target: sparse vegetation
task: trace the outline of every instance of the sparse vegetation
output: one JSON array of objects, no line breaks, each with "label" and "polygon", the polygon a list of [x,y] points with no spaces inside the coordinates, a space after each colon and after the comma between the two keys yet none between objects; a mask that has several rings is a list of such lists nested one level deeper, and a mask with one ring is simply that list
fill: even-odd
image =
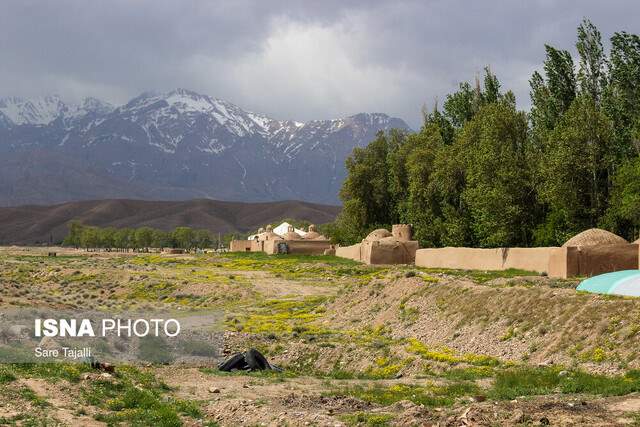
[{"label": "sparse vegetation", "polygon": [[[82,252],[68,252],[54,258],[34,254],[0,252],[0,295],[7,306],[34,303],[66,307],[103,307],[107,309],[157,306],[219,309],[224,311],[222,328],[230,334],[228,345],[231,352],[255,346],[285,371],[221,373],[215,367],[195,368],[153,366],[145,369],[119,366],[112,377],[102,377],[84,364],[43,364],[0,365],[0,390],[19,410],[1,421],[11,425],[57,424],[60,402],[38,390],[41,381],[61,387],[80,404],[71,413],[78,420],[92,418],[112,425],[181,425],[194,422],[206,425],[228,425],[226,418],[214,419],[212,413],[229,415],[224,402],[251,401],[252,413],[265,414],[260,422],[272,419],[273,396],[246,400],[252,388],[301,386],[330,401],[362,402],[376,408],[374,414],[357,407],[330,415],[350,425],[389,425],[402,415],[403,400],[434,408],[460,407],[471,399],[493,399],[497,405],[523,395],[610,396],[639,392],[637,371],[621,372],[636,366],[638,355],[632,351],[640,330],[635,319],[640,310],[635,300],[602,298],[552,286],[552,279],[540,278],[540,282],[519,284],[525,271],[488,272],[429,270],[406,266],[366,266],[336,257],[277,256],[249,253],[171,255],[139,253],[102,253],[96,256]],[[557,346],[556,354],[564,354],[571,368],[556,367],[538,368],[528,362],[547,349],[550,342]],[[483,353],[461,350],[459,344],[487,326],[494,335],[484,335]],[[186,341],[181,350],[186,354],[208,355],[217,349]],[[499,357],[498,350],[526,347],[515,361]],[[618,375],[602,375],[584,369],[599,365],[611,367],[614,362]],[[153,344],[145,358],[153,362],[165,362]],[[450,337],[433,338],[432,328],[451,328]],[[221,388],[215,392],[197,390],[212,383]],[[598,301],[598,311],[578,309]],[[558,334],[558,328],[572,328],[573,334]],[[220,399],[220,405],[205,405],[211,398]],[[195,373],[202,376],[199,380],[187,377]],[[177,387],[162,383],[167,378]]]},{"label": "sparse vegetation", "polygon": [[332,392],[333,395],[340,395],[351,396],[362,400],[366,402],[374,403],[387,406],[402,400],[408,400],[414,403],[428,407],[441,406],[448,406],[453,404],[456,398],[477,393],[479,389],[475,384],[468,382],[458,382],[444,385],[433,385],[424,386],[401,384],[397,384],[389,386],[382,385],[364,386],[348,386],[340,388]]},{"label": "sparse vegetation", "polygon": [[96,415],[95,419],[111,424],[124,423],[136,425],[154,425],[170,427],[183,425],[179,415],[184,415],[193,418],[202,418],[202,413],[196,403],[173,399],[161,399],[170,390],[166,385],[156,380],[151,374],[145,373],[133,368],[121,368],[118,375],[111,379],[93,381],[88,387],[84,387],[82,393],[86,402],[101,409]]},{"label": "sparse vegetation", "polygon": [[496,375],[495,383],[490,393],[493,397],[500,399],[512,399],[520,396],[543,395],[558,392],[576,394],[586,394],[606,396],[613,396],[629,394],[640,390],[640,371],[630,371],[623,375],[609,376],[593,374],[577,370],[567,371],[561,367],[543,368],[523,367],[499,371]]},{"label": "sparse vegetation", "polygon": [[394,417],[392,414],[372,414],[364,412],[358,412],[358,413],[346,415],[341,418],[349,425],[356,426],[383,427],[388,426]]}]

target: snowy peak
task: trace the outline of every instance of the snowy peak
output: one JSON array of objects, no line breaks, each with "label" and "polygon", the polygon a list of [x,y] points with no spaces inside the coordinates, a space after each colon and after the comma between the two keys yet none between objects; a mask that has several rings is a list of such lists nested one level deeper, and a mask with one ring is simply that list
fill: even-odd
[{"label": "snowy peak", "polygon": [[127,104],[117,109],[116,112],[129,120],[140,124],[146,128],[150,127],[161,128],[170,120],[183,120],[189,127],[203,122],[209,125],[211,131],[215,133],[216,128],[224,128],[227,132],[236,137],[243,137],[255,135],[266,135],[271,127],[273,120],[263,115],[248,112],[226,101],[184,89],[178,89],[165,93],[145,93],[135,98]]},{"label": "snowy peak", "polygon": [[283,134],[289,140],[299,139],[320,141],[332,138],[333,134],[339,134],[345,132],[350,132],[353,137],[365,135],[370,129],[385,130],[393,128],[408,129],[407,124],[402,120],[393,118],[381,113],[361,113],[356,115],[338,119],[322,120],[313,120],[306,123],[292,122],[279,122],[282,128],[273,134],[274,139],[282,139]]},{"label": "snowy peak", "polygon": [[50,123],[60,116],[66,111],[67,107],[57,95],[44,97],[30,100],[17,97],[0,98],[0,112],[4,114],[13,124],[18,125],[30,124],[31,125],[45,125]]},{"label": "snowy peak", "polygon": [[80,105],[64,103],[58,95],[53,95],[44,97],[31,99],[27,99],[16,97],[0,98],[0,112],[12,125],[47,125],[53,122],[59,118],[68,119],[74,119],[82,117],[90,113],[101,115],[107,114],[113,110],[113,106],[107,103],[94,98],[85,98]]},{"label": "snowy peak", "polygon": [[169,121],[183,120],[188,127],[205,124],[212,135],[218,134],[222,129],[235,138],[264,137],[276,146],[288,145],[287,141],[291,141],[303,135],[307,138],[327,138],[327,134],[348,129],[352,129],[356,135],[359,130],[372,128],[389,129],[393,127],[408,128],[405,122],[382,113],[363,113],[341,119],[325,120],[315,120],[304,123],[291,120],[277,120],[262,114],[247,111],[227,101],[179,88],[165,93],[145,93],[135,98],[127,104],[117,109],[116,113],[142,126],[146,129],[152,128],[159,129],[161,134]]},{"label": "snowy peak", "polygon": [[92,97],[86,97],[82,102],[77,108],[78,115],[93,113],[100,115],[104,115],[108,114],[113,111],[115,107],[111,104]]}]

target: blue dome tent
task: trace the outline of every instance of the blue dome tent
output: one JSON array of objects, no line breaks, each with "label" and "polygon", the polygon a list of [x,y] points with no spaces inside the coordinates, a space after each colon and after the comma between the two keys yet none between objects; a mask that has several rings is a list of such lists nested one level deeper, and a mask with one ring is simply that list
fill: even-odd
[{"label": "blue dome tent", "polygon": [[640,297],[640,270],[623,270],[604,274],[591,277],[581,282],[577,288],[578,291],[583,291],[602,294]]}]

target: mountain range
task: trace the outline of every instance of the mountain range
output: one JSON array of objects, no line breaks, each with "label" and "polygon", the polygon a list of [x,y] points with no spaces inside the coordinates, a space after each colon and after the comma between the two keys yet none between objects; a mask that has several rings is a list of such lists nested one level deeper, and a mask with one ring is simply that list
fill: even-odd
[{"label": "mountain range", "polygon": [[14,206],[28,204],[47,204],[78,200],[125,198],[153,200],[181,200],[201,198],[248,202],[290,200],[335,204],[340,186],[346,175],[344,161],[354,148],[368,144],[379,131],[393,128],[410,129],[403,120],[380,113],[363,113],[340,119],[302,122],[274,119],[262,114],[247,111],[229,102],[183,89],[178,89],[165,93],[145,93],[118,107],[94,98],[88,98],[78,104],[65,103],[58,95],[30,100],[14,97],[0,98],[0,206]]}]

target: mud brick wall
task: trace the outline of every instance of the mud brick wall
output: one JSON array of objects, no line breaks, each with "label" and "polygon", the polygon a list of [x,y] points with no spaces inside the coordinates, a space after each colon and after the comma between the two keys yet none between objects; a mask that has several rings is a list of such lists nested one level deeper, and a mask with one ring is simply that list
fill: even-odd
[{"label": "mud brick wall", "polygon": [[421,267],[432,268],[466,269],[473,270],[494,270],[519,269],[541,273],[549,271],[549,261],[552,251],[561,248],[550,247],[528,248],[497,248],[489,249],[458,247],[419,249],[416,253],[416,265]]}]

